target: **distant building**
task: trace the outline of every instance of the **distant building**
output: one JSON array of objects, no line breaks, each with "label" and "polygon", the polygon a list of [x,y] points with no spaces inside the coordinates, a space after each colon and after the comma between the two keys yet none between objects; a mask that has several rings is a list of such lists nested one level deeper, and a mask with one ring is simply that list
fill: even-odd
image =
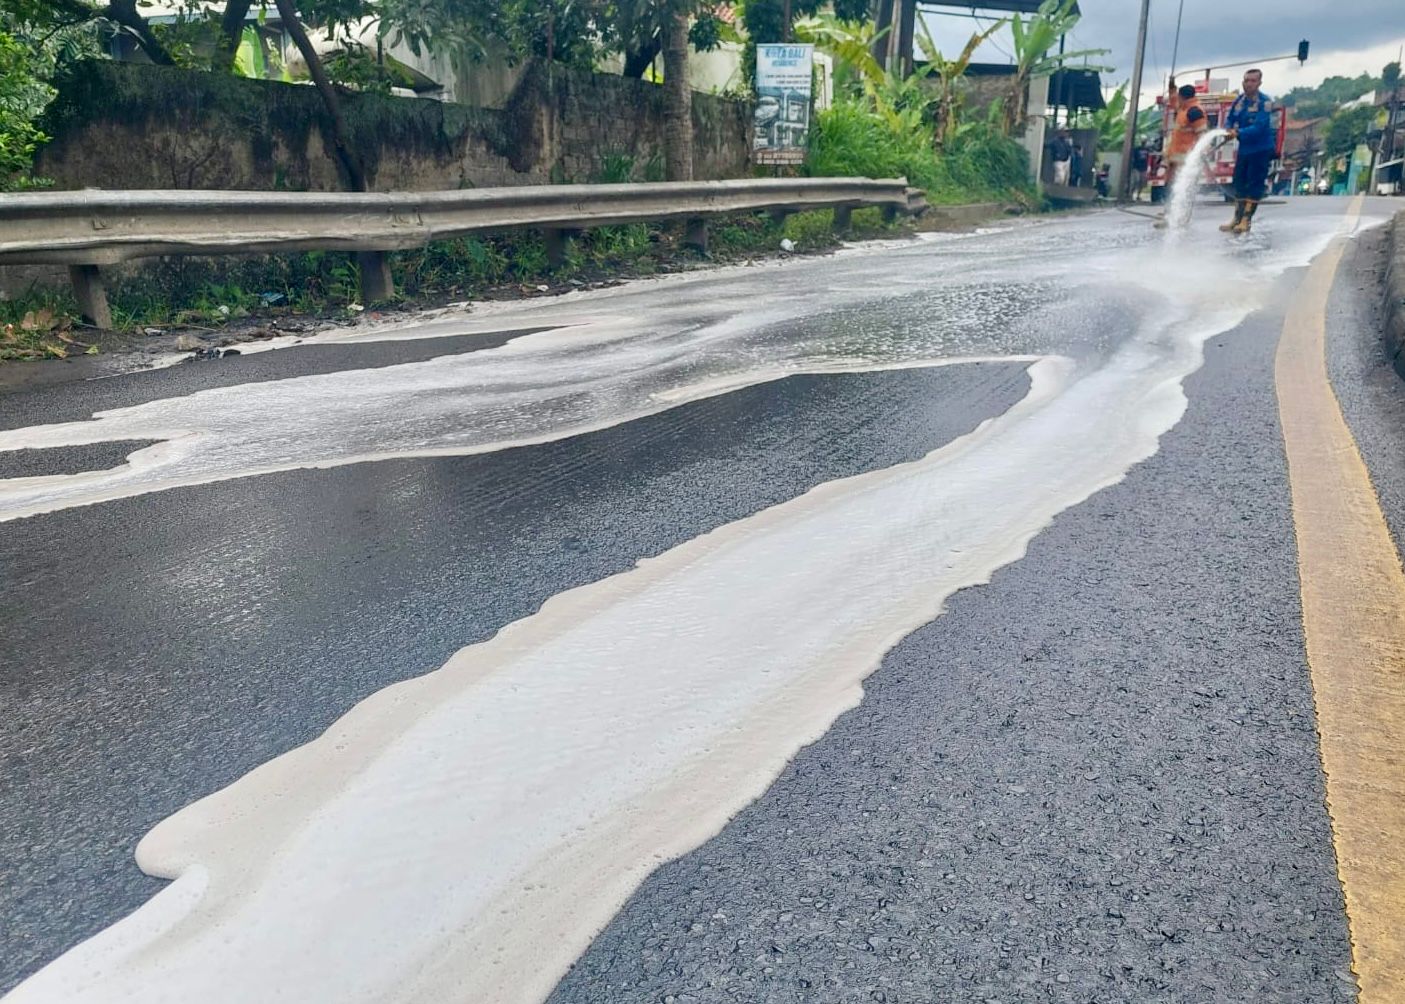
[{"label": "distant building", "polygon": [[1371,181],[1371,191],[1384,195],[1405,195],[1405,81],[1400,81],[1393,90],[1382,89],[1374,94],[1374,105],[1382,110],[1375,126],[1368,135],[1368,142],[1375,156],[1375,166]]}]

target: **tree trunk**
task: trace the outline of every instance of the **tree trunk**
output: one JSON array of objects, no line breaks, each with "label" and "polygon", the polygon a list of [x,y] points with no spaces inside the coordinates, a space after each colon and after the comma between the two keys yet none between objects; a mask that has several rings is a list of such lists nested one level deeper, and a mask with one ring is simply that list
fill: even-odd
[{"label": "tree trunk", "polygon": [[231,72],[241,43],[246,19],[252,0],[229,0],[221,20],[219,37],[217,41],[211,68],[217,72]]},{"label": "tree trunk", "polygon": [[1015,137],[1025,123],[1028,113],[1028,90],[1030,83],[1029,78],[1018,72],[1011,79],[1011,87],[1005,103],[1003,120],[1005,136]]},{"label": "tree trunk", "polygon": [[143,50],[155,65],[174,66],[175,62],[170,54],[154,34],[145,18],[137,11],[136,0],[114,0],[107,9],[103,11],[101,16],[108,18],[132,33]]},{"label": "tree trunk", "polygon": [[285,30],[289,33],[308,66],[309,72],[331,120],[336,153],[347,175],[352,191],[365,192],[367,187],[363,169],[353,149],[337,93],[297,14],[293,0],[275,0]]},{"label": "tree trunk", "polygon": [[689,47],[689,16],[683,12],[672,12],[667,17],[664,29],[665,151],[666,176],[669,181],[690,181],[693,176],[693,136],[691,106],[691,90],[688,79]]}]

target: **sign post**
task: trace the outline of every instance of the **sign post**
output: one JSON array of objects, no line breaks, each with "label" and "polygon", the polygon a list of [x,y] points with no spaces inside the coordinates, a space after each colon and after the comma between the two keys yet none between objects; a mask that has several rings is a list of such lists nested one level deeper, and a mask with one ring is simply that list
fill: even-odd
[{"label": "sign post", "polygon": [[763,44],[757,46],[756,90],[758,98],[755,114],[753,147],[756,164],[797,165],[803,162],[808,144],[813,101],[812,91],[814,46],[806,44]]}]

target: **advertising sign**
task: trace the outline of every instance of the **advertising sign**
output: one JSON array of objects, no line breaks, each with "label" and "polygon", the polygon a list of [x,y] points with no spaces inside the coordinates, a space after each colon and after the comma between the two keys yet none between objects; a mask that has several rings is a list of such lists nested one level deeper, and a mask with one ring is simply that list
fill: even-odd
[{"label": "advertising sign", "polygon": [[762,164],[798,164],[804,160],[811,120],[814,49],[812,45],[778,44],[757,45],[757,69],[756,90],[758,98],[754,122],[754,149],[756,162]]}]

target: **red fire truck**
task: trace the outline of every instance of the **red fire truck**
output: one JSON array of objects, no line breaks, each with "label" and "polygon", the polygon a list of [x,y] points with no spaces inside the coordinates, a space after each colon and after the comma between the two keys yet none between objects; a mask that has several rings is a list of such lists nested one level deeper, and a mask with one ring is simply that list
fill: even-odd
[{"label": "red fire truck", "polygon": [[[1231,141],[1219,146],[1206,163],[1201,183],[1202,194],[1219,192],[1226,201],[1233,201],[1232,184],[1238,146],[1237,142]],[[1210,128],[1218,128],[1238,95],[1228,89],[1228,81],[1202,79],[1194,84]],[[1157,150],[1149,155],[1147,176],[1152,202],[1162,202],[1166,197],[1167,170],[1163,155]],[[1276,157],[1281,158],[1286,137],[1286,110],[1276,105],[1273,112],[1276,135]],[[1161,145],[1162,149],[1173,126],[1174,115],[1164,94],[1156,99],[1162,115]]]}]

